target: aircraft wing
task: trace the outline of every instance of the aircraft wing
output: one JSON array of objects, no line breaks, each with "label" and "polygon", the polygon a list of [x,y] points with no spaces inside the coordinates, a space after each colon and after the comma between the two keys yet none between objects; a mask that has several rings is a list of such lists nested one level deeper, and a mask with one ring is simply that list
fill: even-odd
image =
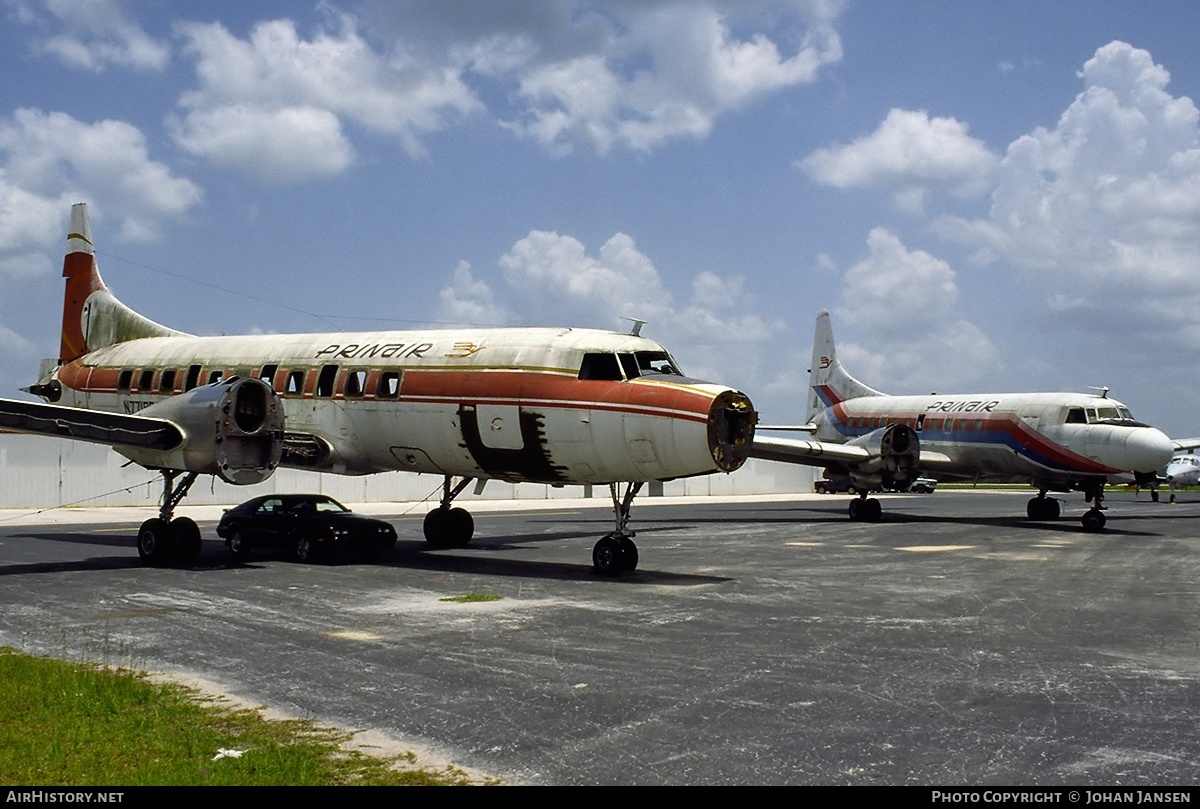
[{"label": "aircraft wing", "polygon": [[185,441],[181,429],[169,421],[144,416],[119,414],[34,402],[0,399],[0,428],[17,432],[39,434],[103,444],[115,447],[136,447],[159,450],[173,450]]},{"label": "aircraft wing", "polygon": [[1189,438],[1187,439],[1176,439],[1172,441],[1175,451],[1185,451],[1200,448],[1200,438]]},{"label": "aircraft wing", "polygon": [[755,435],[749,456],[766,460],[820,466],[836,463],[856,464],[868,461],[871,457],[870,451],[863,447],[801,439],[771,437]]},{"label": "aircraft wing", "polygon": [[[768,437],[756,433],[750,453],[751,457],[781,462],[820,466],[838,463],[852,465],[871,461],[872,455],[865,447],[801,439]],[[922,467],[934,467],[951,463],[952,459],[947,454],[921,449],[919,462]]]}]

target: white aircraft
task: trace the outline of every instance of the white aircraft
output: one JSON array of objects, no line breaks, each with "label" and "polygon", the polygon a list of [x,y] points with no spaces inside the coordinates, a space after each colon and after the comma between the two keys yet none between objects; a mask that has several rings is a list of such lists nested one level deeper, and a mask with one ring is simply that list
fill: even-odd
[{"label": "white aircraft", "polygon": [[737,470],[748,457],[757,416],[748,397],[732,388],[686,378],[662,345],[637,335],[571,328],[494,328],[284,335],[192,336],[154,323],[121,304],[103,284],[96,265],[86,204],[72,207],[63,275],[66,279],[60,357],[46,362],[39,382],[26,390],[49,403],[0,400],[0,428],[107,444],[136,463],[163,474],[164,488],[159,515],[140,526],[137,551],[150,564],[191,564],[201,548],[197,523],[172,514],[198,475],[215,475],[235,485],[266,481],[279,466],[354,475],[397,470],[436,474],[445,478],[440,505],[425,517],[424,534],[431,547],[460,546],[469,542],[475,526],[468,511],[450,505],[472,480],[494,479],[555,484],[609,484],[616,528],[596,543],[592,562],[599,573],[614,574],[637,567],[638,553],[628,526],[631,501],[644,482]]},{"label": "white aircraft", "polygon": [[876,521],[882,512],[878,501],[865,495],[871,489],[903,487],[922,473],[933,477],[1032,483],[1039,491],[1026,508],[1030,520],[1057,520],[1061,504],[1046,493],[1081,490],[1093,505],[1081,518],[1085,530],[1101,530],[1107,521],[1102,509],[1103,487],[1110,477],[1126,471],[1149,483],[1170,458],[1174,445],[1165,433],[1136,421],[1124,405],[1103,395],[1067,393],[1021,393],[888,396],[854,379],[838,361],[828,312],[820,312],[816,323],[810,379],[811,389],[805,426],[778,429],[802,430],[813,434],[813,440],[766,437],[759,426],[751,456],[763,459],[824,466],[827,479],[849,481],[861,495],[848,506],[851,519]]},{"label": "white aircraft", "polygon": [[1164,473],[1163,480],[1170,488],[1170,502],[1175,502],[1176,498],[1175,493],[1176,489],[1200,484],[1200,455],[1193,452],[1182,452],[1173,456],[1167,465]]}]

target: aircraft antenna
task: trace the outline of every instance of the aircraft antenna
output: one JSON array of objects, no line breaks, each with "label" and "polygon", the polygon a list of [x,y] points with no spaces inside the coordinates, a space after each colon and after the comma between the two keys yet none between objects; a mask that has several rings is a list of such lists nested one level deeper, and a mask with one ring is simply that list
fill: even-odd
[{"label": "aircraft antenna", "polygon": [[1089,386],[1089,390],[1099,391],[1099,398],[1107,398],[1107,394],[1110,389],[1108,386]]},{"label": "aircraft antenna", "polygon": [[629,320],[632,324],[630,335],[633,336],[640,336],[640,331],[643,325],[647,324],[647,321],[629,317],[622,317],[622,319]]}]

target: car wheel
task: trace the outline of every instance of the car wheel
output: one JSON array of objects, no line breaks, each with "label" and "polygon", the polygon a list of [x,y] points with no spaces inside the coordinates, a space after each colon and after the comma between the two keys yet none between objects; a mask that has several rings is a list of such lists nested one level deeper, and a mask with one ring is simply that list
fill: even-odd
[{"label": "car wheel", "polygon": [[250,551],[250,544],[247,538],[240,532],[234,531],[227,541],[227,546],[234,557],[239,558],[244,558],[248,556]]},{"label": "car wheel", "polygon": [[310,538],[302,536],[296,540],[294,551],[296,559],[303,563],[311,563],[316,561],[317,553],[317,545]]}]

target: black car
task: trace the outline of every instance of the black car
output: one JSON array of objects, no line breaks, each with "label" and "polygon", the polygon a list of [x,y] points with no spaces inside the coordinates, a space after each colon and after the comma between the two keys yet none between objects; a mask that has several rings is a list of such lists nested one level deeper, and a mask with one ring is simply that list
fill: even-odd
[{"label": "black car", "polygon": [[311,495],[269,495],[257,497],[225,512],[216,530],[235,557],[245,557],[252,549],[267,547],[285,549],[301,562],[311,562],[326,556],[356,554],[367,559],[375,559],[382,551],[395,547],[397,537],[394,527],[385,521],[354,513],[329,496]]}]

